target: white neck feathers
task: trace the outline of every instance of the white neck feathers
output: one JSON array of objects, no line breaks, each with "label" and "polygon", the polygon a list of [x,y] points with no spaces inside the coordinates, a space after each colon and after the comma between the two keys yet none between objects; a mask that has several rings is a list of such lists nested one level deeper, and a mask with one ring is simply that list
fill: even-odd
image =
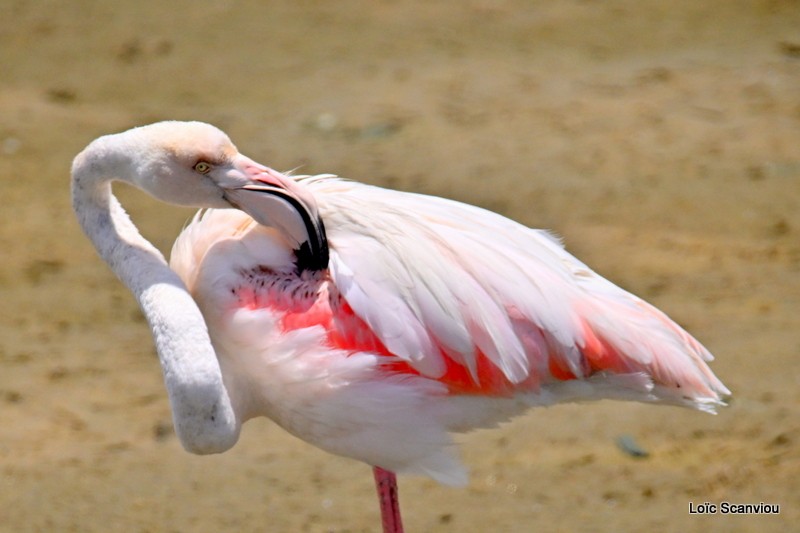
[{"label": "white neck feathers", "polygon": [[193,453],[215,453],[227,450],[238,440],[240,425],[223,381],[221,371],[202,314],[183,283],[167,265],[161,253],[140,234],[111,191],[111,181],[116,179],[136,184],[138,176],[130,154],[135,154],[139,143],[121,134],[100,138],[75,158],[72,170],[72,202],[79,222],[101,256],[136,297],[150,325],[161,363],[166,386],[168,390],[176,431],[184,447]]}]

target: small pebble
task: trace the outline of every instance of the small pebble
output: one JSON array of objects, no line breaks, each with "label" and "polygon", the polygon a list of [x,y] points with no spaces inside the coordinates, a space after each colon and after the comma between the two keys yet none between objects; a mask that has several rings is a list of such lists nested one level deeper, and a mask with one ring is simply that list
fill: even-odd
[{"label": "small pebble", "polygon": [[633,436],[629,435],[622,435],[617,438],[616,443],[619,449],[631,457],[640,458],[644,458],[649,456],[649,453],[636,442]]},{"label": "small pebble", "polygon": [[22,145],[21,141],[16,138],[10,137],[3,140],[2,145],[2,153],[5,155],[12,155],[19,151]]},{"label": "small pebble", "polygon": [[326,112],[318,115],[316,118],[314,123],[316,128],[321,131],[328,132],[332,131],[337,127],[338,123],[338,118],[332,113]]}]

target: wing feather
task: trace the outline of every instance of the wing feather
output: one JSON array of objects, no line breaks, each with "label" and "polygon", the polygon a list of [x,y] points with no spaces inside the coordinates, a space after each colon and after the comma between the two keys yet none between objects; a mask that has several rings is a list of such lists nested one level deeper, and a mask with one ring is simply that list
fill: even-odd
[{"label": "wing feather", "polygon": [[481,208],[430,196],[398,192],[327,177],[302,180],[315,196],[327,228],[331,251],[331,277],[341,296],[389,350],[424,375],[439,379],[456,365],[464,368],[479,390],[487,364],[501,373],[506,389],[524,385],[533,388],[549,380],[584,378],[598,372],[648,374],[659,387],[667,388],[679,398],[715,403],[728,391],[703,362],[712,358],[706,349],[670,319],[645,302],[605,280],[567,252],[548,232],[531,229]]}]

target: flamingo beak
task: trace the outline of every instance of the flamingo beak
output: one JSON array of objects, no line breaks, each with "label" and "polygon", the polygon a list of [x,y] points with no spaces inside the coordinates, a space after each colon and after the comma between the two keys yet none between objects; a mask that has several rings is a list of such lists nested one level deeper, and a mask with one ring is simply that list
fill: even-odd
[{"label": "flamingo beak", "polygon": [[233,165],[227,176],[224,195],[227,201],[233,206],[247,213],[259,224],[276,228],[283,234],[295,251],[298,271],[309,270],[316,271],[328,268],[329,253],[325,229],[313,197],[305,187],[290,177],[262,165],[244,156],[238,155],[234,160]]}]

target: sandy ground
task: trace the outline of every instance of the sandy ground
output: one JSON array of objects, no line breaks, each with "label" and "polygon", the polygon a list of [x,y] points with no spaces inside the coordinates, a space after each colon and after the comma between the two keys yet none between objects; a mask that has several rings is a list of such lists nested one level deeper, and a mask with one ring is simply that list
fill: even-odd
[{"label": "sandy ground", "polygon": [[[715,417],[679,409],[612,403],[561,406],[531,413],[498,430],[473,433],[461,439],[472,482],[466,489],[445,488],[425,479],[401,478],[403,506],[409,531],[790,531],[800,523],[800,5],[796,0],[616,1],[267,2],[133,2],[1,0],[0,5],[0,258],[0,532],[376,531],[378,520],[369,467],[317,451],[263,419],[249,423],[238,446],[222,456],[197,457],[184,453],[172,432],[169,409],[149,333],[134,302],[80,233],[68,203],[68,171],[72,156],[98,135],[166,118],[207,120],[227,130],[243,152],[276,168],[337,173],[354,179],[473,202],[562,235],[571,251],[609,278],[658,305],[701,339],[718,357],[712,368],[736,394],[731,406]],[[191,212],[162,205],[136,192],[121,190],[120,195],[145,235],[165,251]],[[780,503],[780,516],[690,516],[689,505],[705,502]],[[638,460],[620,452],[614,441],[621,435],[630,435],[651,455]]]}]

